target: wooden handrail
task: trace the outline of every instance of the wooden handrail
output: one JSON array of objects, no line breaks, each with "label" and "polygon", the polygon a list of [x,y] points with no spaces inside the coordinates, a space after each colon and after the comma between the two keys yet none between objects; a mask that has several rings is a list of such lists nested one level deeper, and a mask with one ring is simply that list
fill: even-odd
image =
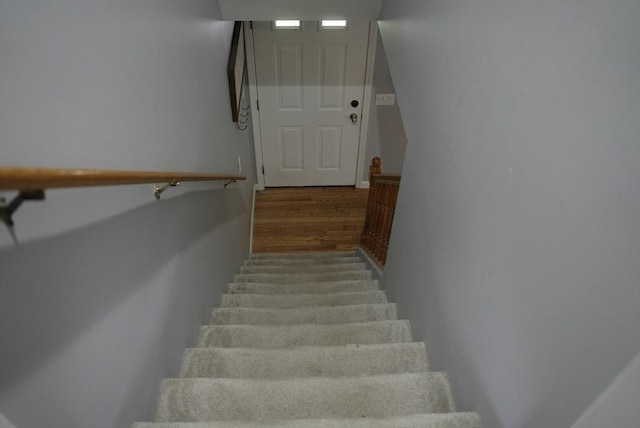
[{"label": "wooden handrail", "polygon": [[[400,175],[392,174],[376,174],[374,178],[373,177],[374,185],[375,188],[375,184],[387,183],[388,184],[395,184],[400,182],[401,181],[401,177]],[[371,188],[371,183],[370,186]]]},{"label": "wooden handrail", "polygon": [[382,174],[382,163],[380,157],[374,157],[370,166],[369,183],[370,187],[364,228],[361,237],[361,245],[381,266],[385,266],[387,255],[389,242],[401,177],[400,175],[386,174]]},{"label": "wooden handrail", "polygon": [[53,188],[61,188],[142,184],[149,183],[164,183],[202,181],[233,181],[246,180],[245,176],[234,174],[219,174],[184,172],[162,171],[138,171],[116,170],[81,169],[33,168],[11,167],[0,167],[0,190],[15,190],[20,191],[43,190]]}]

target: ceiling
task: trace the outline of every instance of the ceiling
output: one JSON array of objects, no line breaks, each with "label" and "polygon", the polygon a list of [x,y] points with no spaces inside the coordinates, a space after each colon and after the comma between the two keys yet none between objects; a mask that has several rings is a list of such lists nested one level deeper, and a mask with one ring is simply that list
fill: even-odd
[{"label": "ceiling", "polygon": [[239,20],[243,21],[254,20],[294,19],[307,20],[334,19],[361,20],[373,21],[377,19],[383,0],[219,0],[223,20]]}]

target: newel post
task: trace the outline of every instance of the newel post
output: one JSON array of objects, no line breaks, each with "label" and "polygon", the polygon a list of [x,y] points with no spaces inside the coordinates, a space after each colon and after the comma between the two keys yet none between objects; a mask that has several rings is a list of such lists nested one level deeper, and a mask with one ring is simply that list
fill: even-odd
[{"label": "newel post", "polygon": [[374,183],[373,176],[375,174],[381,174],[382,172],[382,162],[380,157],[374,157],[372,160],[370,167],[369,174],[369,185],[370,189],[373,188]]}]

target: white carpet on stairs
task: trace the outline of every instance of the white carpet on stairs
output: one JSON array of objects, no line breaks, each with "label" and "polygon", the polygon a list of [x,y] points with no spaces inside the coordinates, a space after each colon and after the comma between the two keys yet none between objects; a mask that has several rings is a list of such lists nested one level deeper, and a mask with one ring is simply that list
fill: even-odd
[{"label": "white carpet on stairs", "polygon": [[308,428],[481,428],[481,421],[476,413],[456,412],[450,385],[446,373],[429,371],[424,343],[413,342],[408,321],[398,319],[395,305],[388,302],[385,294],[355,253],[334,253],[254,254],[242,267],[222,299],[221,307],[213,309],[210,325],[201,327],[197,347],[186,349],[179,378],[164,379],[161,387],[155,422],[134,423],[132,428],[257,428],[261,427]]}]

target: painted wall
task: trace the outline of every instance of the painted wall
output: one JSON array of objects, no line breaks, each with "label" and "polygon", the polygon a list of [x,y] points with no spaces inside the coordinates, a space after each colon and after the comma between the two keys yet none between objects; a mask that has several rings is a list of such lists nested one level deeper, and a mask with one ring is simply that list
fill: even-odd
[{"label": "painted wall", "polygon": [[383,162],[383,172],[390,173],[401,173],[406,147],[406,136],[398,102],[391,106],[375,106],[376,94],[395,94],[395,90],[389,69],[387,58],[380,34],[378,34],[374,67],[372,98],[369,114],[365,159],[362,180],[367,181],[372,157],[379,156]]},{"label": "painted wall", "polygon": [[486,427],[505,428],[569,427],[640,350],[640,96],[640,3],[636,0],[549,0],[544,2],[495,0],[388,0],[383,5],[380,26],[408,137],[399,201],[384,280],[392,298],[396,298],[402,316],[409,316],[417,339],[426,339],[435,370],[449,370],[460,408],[480,411]]},{"label": "painted wall", "polygon": [[161,202],[153,199],[150,185],[50,191],[45,202],[29,202],[15,215],[16,233],[22,245],[14,246],[4,225],[0,225],[0,412],[17,427],[129,427],[132,421],[153,419],[160,379],[177,375],[182,350],[195,342],[198,326],[207,321],[208,315],[248,251],[251,195],[253,184],[251,131],[239,132],[231,121],[226,70],[232,23],[221,22],[217,2],[156,0],[119,1],[85,0],[30,1],[0,0],[0,165],[33,166],[236,172],[239,156],[249,179],[224,190],[221,184],[186,184],[167,191]]}]

